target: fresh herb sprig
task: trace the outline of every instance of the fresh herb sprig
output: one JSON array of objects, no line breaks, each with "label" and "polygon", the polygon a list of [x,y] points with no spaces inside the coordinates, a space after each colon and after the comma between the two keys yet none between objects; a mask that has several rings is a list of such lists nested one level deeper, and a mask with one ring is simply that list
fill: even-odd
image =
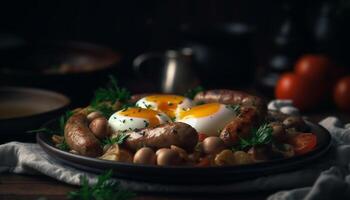
[{"label": "fresh herb sprig", "polygon": [[127,190],[122,189],[119,184],[119,183],[114,180],[111,179],[112,174],[112,170],[110,170],[99,176],[98,177],[97,183],[91,186],[90,185],[86,177],[87,176],[83,176],[81,180],[81,188],[77,191],[72,191],[67,194],[68,199],[77,200],[127,200],[135,197],[136,195],[133,193]]},{"label": "fresh herb sprig", "polygon": [[56,147],[64,151],[69,151],[70,149],[70,148],[65,139],[63,139],[62,143],[57,144]]},{"label": "fresh herb sprig", "polygon": [[50,134],[56,134],[63,135],[64,131],[64,128],[67,121],[73,114],[73,112],[69,110],[64,113],[64,114],[59,117],[59,128],[57,130],[48,128],[47,127],[26,131],[27,133],[31,133],[44,132]]},{"label": "fresh herb sprig", "polygon": [[238,104],[232,104],[230,105],[226,105],[227,108],[232,110],[236,115],[239,115],[241,111],[241,106]]},{"label": "fresh herb sprig", "polygon": [[121,133],[119,134],[115,137],[111,138],[108,138],[102,141],[103,146],[106,145],[121,144],[123,144],[125,140],[130,136],[125,133]]},{"label": "fresh herb sprig", "polygon": [[110,80],[106,87],[97,89],[95,92],[95,96],[92,102],[92,104],[98,104],[104,102],[109,102],[113,104],[119,101],[123,103],[127,102],[130,98],[131,98],[130,93],[126,88],[121,88],[119,87],[116,79],[114,76],[110,75],[109,78]]},{"label": "fresh herb sprig", "polygon": [[67,121],[73,114],[73,112],[69,110],[64,113],[64,114],[60,116],[58,122],[59,120],[58,128],[57,130],[48,128],[46,127],[33,130],[27,131],[27,133],[34,133],[43,132],[51,135],[55,134],[58,135],[62,135],[59,137],[63,137],[63,138],[62,142],[57,144],[56,147],[62,150],[67,151],[70,149],[69,146],[65,140],[63,134],[64,136],[64,129]]},{"label": "fresh herb sprig", "polygon": [[115,111],[112,106],[102,103],[98,103],[100,104],[93,104],[89,105],[95,110],[98,111],[104,116],[108,119]]},{"label": "fresh herb sprig", "polygon": [[65,112],[59,119],[59,123],[60,133],[63,134],[64,132],[65,127],[66,123],[70,117],[74,114],[73,111],[68,110],[68,111]]},{"label": "fresh herb sprig", "polygon": [[94,98],[91,102],[90,107],[95,110],[100,111],[104,116],[108,118],[115,112],[115,108],[112,106],[117,102],[123,103],[121,104],[129,106],[128,101],[131,97],[130,93],[127,89],[119,87],[116,78],[110,74],[109,78],[109,82],[106,87],[97,89],[95,92]]},{"label": "fresh herb sprig", "polygon": [[183,95],[191,99],[195,99],[193,98],[195,97],[197,93],[204,91],[204,89],[202,86],[198,86],[192,89],[190,89]]},{"label": "fresh herb sprig", "polygon": [[239,137],[239,149],[246,149],[257,145],[261,145],[270,144],[272,141],[272,132],[273,130],[271,126],[267,124],[264,124],[257,129],[253,129],[251,138],[247,139],[245,139],[241,137]]}]

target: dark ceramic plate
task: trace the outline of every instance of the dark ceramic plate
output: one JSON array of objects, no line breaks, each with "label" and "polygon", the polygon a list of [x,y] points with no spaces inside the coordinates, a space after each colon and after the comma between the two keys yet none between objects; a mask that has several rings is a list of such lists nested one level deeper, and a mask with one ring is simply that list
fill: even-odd
[{"label": "dark ceramic plate", "polygon": [[[99,173],[109,169],[113,169],[115,177],[131,180],[168,183],[187,184],[198,183],[203,184],[219,182],[243,180],[265,175],[278,173],[290,170],[296,169],[303,166],[307,163],[311,162],[320,157],[329,149],[331,138],[329,133],[325,129],[318,125],[308,122],[307,122],[312,132],[317,135],[318,142],[317,147],[313,151],[303,155],[285,159],[274,160],[268,162],[237,166],[217,167],[196,168],[192,167],[165,167],[141,165],[131,164],[112,161],[104,160],[77,155],[61,150],[55,147],[52,142],[49,135],[45,133],[37,133],[37,141],[42,148],[50,155],[57,160],[76,168],[92,172]],[[55,128],[57,121],[51,121],[45,125],[46,127]]]},{"label": "dark ceramic plate", "polygon": [[54,92],[46,90],[32,88],[14,87],[0,87],[0,140],[3,142],[16,140],[25,141],[35,141],[35,135],[33,134],[25,133],[26,131],[36,129],[48,120],[58,116],[66,109],[70,102],[70,100],[64,95]]}]

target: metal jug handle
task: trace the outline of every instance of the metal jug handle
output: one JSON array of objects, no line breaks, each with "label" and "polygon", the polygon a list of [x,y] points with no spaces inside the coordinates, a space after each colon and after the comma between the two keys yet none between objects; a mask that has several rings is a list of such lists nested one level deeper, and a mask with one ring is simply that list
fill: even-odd
[{"label": "metal jug handle", "polygon": [[165,56],[164,55],[163,53],[155,52],[148,52],[150,53],[145,53],[138,56],[133,60],[133,70],[137,73],[141,73],[141,67],[143,63],[149,60],[154,59],[161,59]]}]

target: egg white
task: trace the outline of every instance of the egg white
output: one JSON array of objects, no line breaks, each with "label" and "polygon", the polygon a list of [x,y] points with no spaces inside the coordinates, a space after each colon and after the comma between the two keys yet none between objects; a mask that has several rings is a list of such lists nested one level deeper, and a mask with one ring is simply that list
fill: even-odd
[{"label": "egg white", "polygon": [[[119,114],[123,111],[119,111],[115,113],[109,118],[108,123],[109,126],[113,132],[121,132],[137,130],[149,127],[150,121],[146,118],[136,117],[130,116],[126,116]],[[162,124],[171,122],[171,120],[168,116],[161,112],[157,112],[156,116],[159,120],[159,124]]]},{"label": "egg white", "polygon": [[177,121],[185,123],[190,125],[194,128],[195,128],[198,133],[202,133],[207,135],[210,136],[219,136],[222,129],[233,119],[237,116],[237,114],[233,109],[226,105],[222,104],[221,103],[219,108],[216,112],[209,115],[203,117],[187,116],[180,118]]}]

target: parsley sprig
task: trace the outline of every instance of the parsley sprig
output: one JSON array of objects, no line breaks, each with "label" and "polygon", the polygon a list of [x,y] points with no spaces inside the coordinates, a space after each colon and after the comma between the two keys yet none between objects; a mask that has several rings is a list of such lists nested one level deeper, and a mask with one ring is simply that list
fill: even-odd
[{"label": "parsley sprig", "polygon": [[[57,134],[62,136],[64,135],[64,129],[67,121],[73,114],[73,112],[69,110],[59,117],[59,120],[58,129],[51,129],[46,127],[33,130],[27,131],[27,133],[34,133],[43,132],[51,135],[53,134]],[[62,150],[67,151],[69,150],[69,147],[64,138],[63,136],[63,141],[61,143],[57,144],[57,147]]]},{"label": "parsley sprig", "polygon": [[124,141],[130,136],[125,133],[121,133],[119,134],[115,137],[111,138],[106,138],[106,139],[102,141],[103,146],[106,145],[120,144],[124,143]]},{"label": "parsley sprig", "polygon": [[120,187],[119,183],[114,180],[111,179],[112,174],[112,170],[110,170],[99,176],[98,177],[97,183],[91,186],[90,185],[86,177],[87,176],[83,176],[81,180],[81,188],[77,191],[72,191],[67,194],[68,199],[77,200],[125,200],[133,198],[137,195],[129,191],[125,190]]},{"label": "parsley sprig", "polygon": [[118,101],[122,102],[123,103],[127,102],[130,98],[130,92],[125,88],[121,88],[119,87],[116,79],[114,76],[110,75],[109,78],[110,80],[106,87],[97,89],[95,92],[95,96],[92,102],[92,104],[96,104],[104,102],[110,102],[113,104]]},{"label": "parsley sprig", "polygon": [[131,98],[130,92],[125,88],[123,88],[119,87],[117,80],[114,76],[110,75],[109,78],[109,82],[106,87],[100,88],[95,91],[94,98],[91,102],[90,106],[95,110],[100,111],[104,116],[108,118],[109,117],[115,112],[115,108],[112,108],[114,104],[119,101],[120,103],[127,104],[128,100]]},{"label": "parsley sprig", "polygon": [[267,124],[263,124],[257,129],[253,129],[251,138],[247,139],[245,139],[241,137],[239,137],[239,149],[246,149],[257,145],[261,145],[270,144],[272,141],[272,132],[273,130],[271,126]]},{"label": "parsley sprig", "polygon": [[198,86],[192,89],[190,89],[183,95],[191,99],[195,99],[193,98],[195,97],[197,93],[204,91],[204,89],[202,86]]},{"label": "parsley sprig", "polygon": [[64,131],[64,128],[67,121],[73,114],[73,112],[68,110],[64,114],[59,117],[59,128],[55,130],[56,129],[51,129],[46,127],[32,130],[26,131],[27,133],[31,133],[44,132],[50,134],[58,134],[63,135]]}]

